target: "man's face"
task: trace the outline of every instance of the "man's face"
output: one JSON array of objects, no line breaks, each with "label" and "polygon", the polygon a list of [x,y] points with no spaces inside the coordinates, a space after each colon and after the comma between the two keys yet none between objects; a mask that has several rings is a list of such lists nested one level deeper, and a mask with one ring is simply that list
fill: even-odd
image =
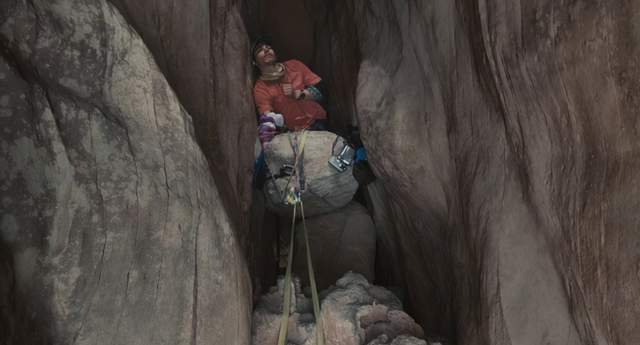
[{"label": "man's face", "polygon": [[274,51],[270,46],[266,44],[261,44],[256,51],[255,56],[255,60],[258,65],[265,65],[270,64],[276,62],[276,55]]}]

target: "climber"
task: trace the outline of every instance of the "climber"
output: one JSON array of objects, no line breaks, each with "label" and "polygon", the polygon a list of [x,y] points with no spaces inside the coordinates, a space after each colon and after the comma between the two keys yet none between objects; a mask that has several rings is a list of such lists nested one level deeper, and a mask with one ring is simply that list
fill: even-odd
[{"label": "climber", "polygon": [[307,66],[297,60],[290,60],[283,62],[278,62],[276,53],[267,40],[259,39],[254,44],[251,51],[252,63],[259,69],[259,76],[253,91],[254,99],[259,115],[259,136],[262,143],[270,141],[277,132],[277,127],[285,127],[291,130],[297,130],[305,128],[320,130],[326,130],[326,112],[320,104],[322,97],[320,86],[321,78],[310,70]]}]

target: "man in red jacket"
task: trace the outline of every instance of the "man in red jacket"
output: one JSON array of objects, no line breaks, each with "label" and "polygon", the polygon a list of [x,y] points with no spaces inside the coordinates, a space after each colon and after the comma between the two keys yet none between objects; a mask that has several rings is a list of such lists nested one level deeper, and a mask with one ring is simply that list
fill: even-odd
[{"label": "man in red jacket", "polygon": [[[299,130],[305,128],[324,129],[327,115],[324,109],[319,103],[323,97],[317,85],[322,79],[310,70],[307,66],[297,60],[290,60],[283,62],[278,62],[276,53],[266,41],[257,41],[252,50],[253,64],[258,67],[260,74],[253,91],[254,98],[260,117],[261,124],[268,123],[278,124],[278,120],[283,118],[285,126],[291,130]],[[274,136],[264,135],[265,130],[261,129],[261,141],[269,140]]]}]

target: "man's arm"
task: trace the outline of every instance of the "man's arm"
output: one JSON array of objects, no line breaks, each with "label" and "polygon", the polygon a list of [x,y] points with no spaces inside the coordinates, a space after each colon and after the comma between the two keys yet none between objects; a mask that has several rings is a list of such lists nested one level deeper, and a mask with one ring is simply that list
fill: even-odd
[{"label": "man's arm", "polygon": [[322,102],[325,91],[324,81],[317,75],[313,72],[303,63],[297,60],[291,60],[290,63],[302,74],[305,87],[303,90],[298,90],[294,93],[294,97],[298,99],[310,99],[318,102]]},{"label": "man's arm", "polygon": [[259,114],[264,114],[273,111],[273,107],[271,98],[268,92],[264,88],[260,87],[257,83],[253,91],[254,98],[255,104]]},{"label": "man's arm", "polygon": [[322,102],[324,99],[324,95],[326,91],[325,84],[322,80],[317,83],[316,84],[307,86],[303,91],[304,96],[303,98],[307,99],[311,99],[317,102]]},{"label": "man's arm", "polygon": [[274,112],[272,102],[272,98],[269,94],[268,91],[258,85],[254,86],[254,99],[259,115],[258,121],[261,125],[267,123],[273,123],[275,127],[284,127],[284,119],[282,115]]},{"label": "man's arm", "polygon": [[298,71],[302,74],[303,78],[303,85],[308,86],[314,85],[318,83],[322,80],[319,76],[310,70],[305,64],[298,60],[293,59],[286,62],[293,68]]}]

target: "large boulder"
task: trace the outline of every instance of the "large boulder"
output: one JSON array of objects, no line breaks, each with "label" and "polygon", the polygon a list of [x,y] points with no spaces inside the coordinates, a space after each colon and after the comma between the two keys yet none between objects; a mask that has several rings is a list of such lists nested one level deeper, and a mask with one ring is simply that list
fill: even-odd
[{"label": "large boulder", "polygon": [[246,265],[205,158],[194,139],[192,122],[156,65],[145,45],[114,7],[104,0],[60,0],[52,1],[11,1],[0,4],[0,125],[0,344],[192,344],[207,341],[223,344],[248,344],[250,334],[250,286]]},{"label": "large boulder", "polygon": [[[359,185],[352,175],[352,166],[348,167],[344,172],[339,172],[327,163],[332,155],[332,150],[335,140],[338,151],[344,139],[333,133],[322,131],[308,131],[303,155],[304,171],[307,186],[306,190],[302,195],[305,216],[309,217],[334,211],[346,205],[352,199]],[[274,174],[278,174],[283,164],[294,164],[294,156],[292,144],[297,136],[299,143],[302,139],[302,132],[288,132],[277,136],[264,148],[266,162],[270,171]],[[292,207],[283,202],[287,186],[291,186],[293,182],[288,175],[273,179],[267,179],[264,188],[267,208],[281,215],[289,215],[293,212]],[[301,215],[299,206],[297,216]]]},{"label": "large boulder", "polygon": [[[312,259],[317,284],[319,289],[327,288],[346,273],[350,271],[362,274],[368,281],[373,281],[375,277],[376,234],[374,224],[366,209],[356,202],[352,202],[343,208],[328,214],[312,217],[306,220]],[[306,255],[306,248],[303,233],[303,225],[300,221],[296,228],[296,234],[294,271],[306,286],[309,282]]]}]

